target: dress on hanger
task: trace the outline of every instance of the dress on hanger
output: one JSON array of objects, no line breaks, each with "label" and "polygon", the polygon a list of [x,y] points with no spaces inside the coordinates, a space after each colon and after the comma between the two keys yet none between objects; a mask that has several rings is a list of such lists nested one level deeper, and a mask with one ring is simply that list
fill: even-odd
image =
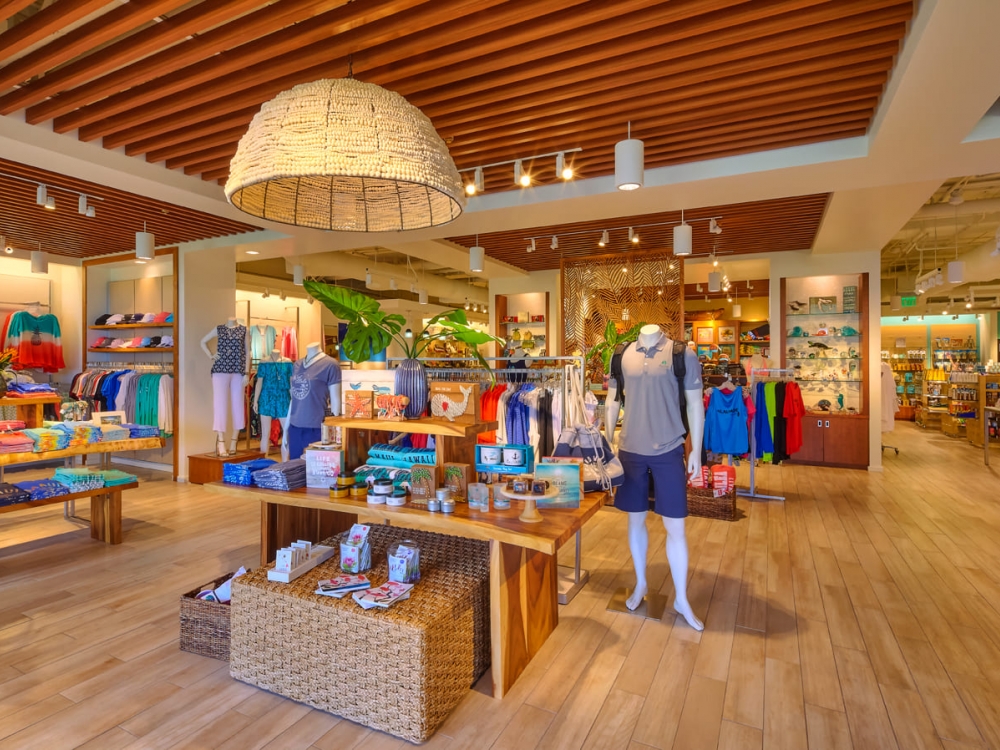
[{"label": "dress on hanger", "polygon": [[251,358],[258,361],[263,360],[268,356],[275,347],[277,335],[275,328],[270,325],[261,326],[255,325],[250,328],[251,338]]}]

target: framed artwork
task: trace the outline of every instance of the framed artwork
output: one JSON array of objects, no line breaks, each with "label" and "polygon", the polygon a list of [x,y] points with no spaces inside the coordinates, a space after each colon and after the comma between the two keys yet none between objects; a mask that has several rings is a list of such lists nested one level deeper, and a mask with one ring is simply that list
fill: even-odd
[{"label": "framed artwork", "polygon": [[734,343],[736,339],[735,326],[720,326],[718,329],[718,343],[723,344],[729,344]]},{"label": "framed artwork", "polygon": [[809,297],[809,308],[810,314],[832,314],[837,312],[837,298],[835,294],[829,296]]},{"label": "framed artwork", "polygon": [[696,341],[697,344],[711,344],[715,343],[715,329],[712,327],[698,327],[696,333],[697,336]]},{"label": "framed artwork", "polygon": [[711,358],[713,346],[709,345],[697,345],[697,354],[699,358],[705,356],[703,357]]},{"label": "framed artwork", "polygon": [[731,361],[736,360],[735,344],[720,344],[718,347],[720,354],[726,354]]},{"label": "framed artwork", "polygon": [[119,426],[126,423],[126,416],[124,411],[109,411],[107,412],[93,412],[91,422],[96,425],[100,426],[107,425],[112,425]]},{"label": "framed artwork", "polygon": [[684,341],[693,341],[693,324],[689,323],[684,323]]}]

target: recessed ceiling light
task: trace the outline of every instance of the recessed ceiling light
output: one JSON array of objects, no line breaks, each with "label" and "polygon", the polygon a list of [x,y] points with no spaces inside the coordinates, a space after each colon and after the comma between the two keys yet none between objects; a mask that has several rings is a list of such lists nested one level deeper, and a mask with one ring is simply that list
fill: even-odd
[{"label": "recessed ceiling light", "polygon": [[249,255],[258,255],[260,251],[252,250],[246,250],[246,254]]}]

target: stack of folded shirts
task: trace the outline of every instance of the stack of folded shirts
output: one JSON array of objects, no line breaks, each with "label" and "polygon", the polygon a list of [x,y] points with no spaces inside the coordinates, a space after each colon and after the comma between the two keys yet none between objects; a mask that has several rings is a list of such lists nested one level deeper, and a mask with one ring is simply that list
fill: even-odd
[{"label": "stack of folded shirts", "polygon": [[91,473],[98,475],[103,479],[103,486],[109,487],[133,483],[138,481],[137,476],[118,470],[110,469],[108,470],[91,470]]},{"label": "stack of folded shirts", "polygon": [[259,471],[273,466],[276,462],[270,459],[263,458],[239,463],[223,464],[223,482],[228,483],[244,486],[253,486],[253,472]]},{"label": "stack of folded shirts", "polygon": [[57,391],[51,385],[42,383],[34,383],[14,382],[8,384],[7,397],[22,398],[57,395]]},{"label": "stack of folded shirts", "polygon": [[262,488],[286,491],[306,486],[306,461],[302,459],[295,459],[290,461],[276,464],[268,468],[252,472],[253,483]]},{"label": "stack of folded shirts", "polygon": [[20,432],[11,432],[7,433],[0,433],[0,454],[5,453],[18,453],[33,452],[34,448],[34,441],[29,437]]},{"label": "stack of folded shirts", "polygon": [[101,474],[86,468],[71,468],[64,467],[56,469],[54,479],[68,488],[70,493],[83,492],[104,487],[104,479]]},{"label": "stack of folded shirts", "polygon": [[366,483],[370,485],[377,479],[388,479],[392,480],[394,488],[409,487],[411,480],[411,474],[409,469],[394,468],[374,465],[370,462],[355,469],[354,473],[357,481]]},{"label": "stack of folded shirts", "polygon": [[0,432],[5,432],[21,430],[25,428],[26,424],[20,420],[0,420]]},{"label": "stack of folded shirts", "polygon": [[15,483],[15,486],[28,493],[31,500],[42,500],[66,494],[68,494],[68,490],[66,486],[52,479],[44,479],[40,480],[27,481]]},{"label": "stack of folded shirts", "polygon": [[411,448],[387,444],[375,444],[368,451],[368,465],[401,468],[409,468],[416,464],[433,465],[436,459],[435,448]]},{"label": "stack of folded shirts", "polygon": [[61,431],[65,433],[69,436],[69,447],[77,447],[91,444],[101,442],[103,435],[99,426],[89,422],[61,422],[59,423],[46,423],[51,429]]},{"label": "stack of folded shirts", "polygon": [[34,443],[33,453],[68,449],[70,441],[70,434],[66,431],[57,429],[43,428],[30,428],[23,431],[23,434],[31,438]]},{"label": "stack of folded shirts", "polygon": [[0,506],[6,506],[31,500],[30,493],[14,485],[0,482]]},{"label": "stack of folded shirts", "polygon": [[129,437],[132,439],[160,437],[160,433],[158,427],[145,425],[133,424],[124,424],[121,426],[129,431]]},{"label": "stack of folded shirts", "polygon": [[100,429],[102,434],[102,440],[105,442],[126,440],[130,438],[130,431],[124,427],[117,425],[105,424],[107,425],[101,425]]}]

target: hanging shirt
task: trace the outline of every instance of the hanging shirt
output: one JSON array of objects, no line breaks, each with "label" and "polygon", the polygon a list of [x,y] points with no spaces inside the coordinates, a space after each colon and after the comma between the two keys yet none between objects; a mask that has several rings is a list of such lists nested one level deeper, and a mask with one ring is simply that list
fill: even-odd
[{"label": "hanging shirt", "polygon": [[755,446],[756,458],[762,458],[773,451],[773,443],[770,430],[770,422],[765,394],[765,383],[756,383],[755,403],[756,411],[754,427],[755,433]]},{"label": "hanging shirt", "polygon": [[269,325],[262,326],[258,325],[254,325],[250,330],[251,338],[251,358],[258,361],[267,358],[275,347],[277,334],[275,328]]},{"label": "hanging shirt", "polygon": [[773,425],[774,463],[778,463],[790,457],[787,451],[787,424],[784,413],[787,383],[780,382],[775,385],[775,406],[773,414]]},{"label": "hanging shirt", "polygon": [[290,359],[295,360],[299,357],[296,331],[294,327],[284,327],[281,334],[280,343],[279,347],[281,356]]},{"label": "hanging shirt", "polygon": [[341,369],[335,360],[323,354],[307,367],[300,361],[295,363],[291,380],[290,425],[302,428],[318,428],[322,425],[325,415],[330,386],[341,384],[342,377]]},{"label": "hanging shirt", "polygon": [[716,388],[711,395],[705,421],[705,449],[717,454],[741,455],[749,451],[749,437],[747,427],[747,415],[741,388],[737,388],[729,392]]},{"label": "hanging shirt", "polygon": [[766,426],[771,443],[771,449],[765,453],[763,460],[768,461],[773,460],[774,444],[774,420],[776,404],[776,382],[765,382],[764,392],[767,409],[768,419]]},{"label": "hanging shirt", "polygon": [[51,314],[45,314],[37,317],[26,311],[20,311],[11,315],[8,321],[4,347],[13,348],[17,351],[17,360],[13,366],[15,370],[39,368],[48,373],[54,373],[65,367],[62,350],[60,326],[57,317]]},{"label": "hanging shirt", "polygon": [[803,441],[801,421],[806,412],[799,385],[790,381],[786,386],[784,409],[784,415],[787,421],[786,426],[786,450],[789,455],[800,451]]}]

